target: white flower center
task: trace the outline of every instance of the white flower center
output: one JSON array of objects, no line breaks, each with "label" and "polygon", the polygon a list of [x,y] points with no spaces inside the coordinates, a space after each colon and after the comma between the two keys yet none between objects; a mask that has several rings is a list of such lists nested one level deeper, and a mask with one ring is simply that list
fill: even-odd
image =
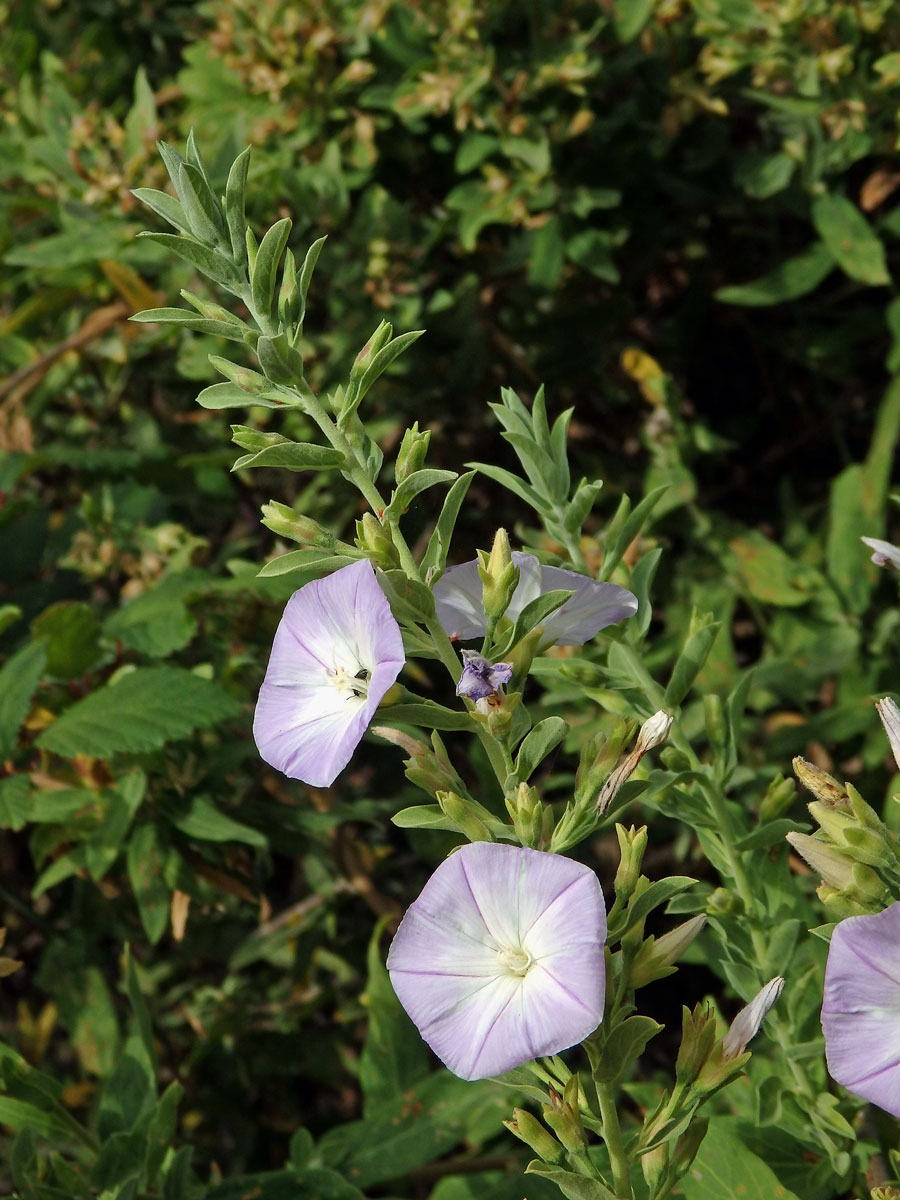
[{"label": "white flower center", "polygon": [[334,671],[332,682],[336,689],[341,692],[344,699],[363,700],[367,698],[369,685],[371,678],[371,673],[366,667],[358,666],[356,670],[340,665],[336,665]]},{"label": "white flower center", "polygon": [[521,977],[526,975],[534,963],[533,957],[525,949],[508,947],[498,951],[498,960],[501,965],[509,974]]}]

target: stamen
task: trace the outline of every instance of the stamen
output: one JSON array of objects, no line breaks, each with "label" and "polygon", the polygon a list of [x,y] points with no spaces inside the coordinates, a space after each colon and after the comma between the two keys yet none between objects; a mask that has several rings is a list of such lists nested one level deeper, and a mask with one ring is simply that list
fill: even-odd
[{"label": "stamen", "polygon": [[523,977],[527,974],[533,964],[534,960],[528,952],[520,948],[505,948],[498,952],[497,958],[500,963],[511,974]]}]

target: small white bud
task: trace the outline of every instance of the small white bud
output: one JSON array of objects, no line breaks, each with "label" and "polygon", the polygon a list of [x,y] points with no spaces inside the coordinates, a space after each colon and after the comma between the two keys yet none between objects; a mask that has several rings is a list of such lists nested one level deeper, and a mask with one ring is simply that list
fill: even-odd
[{"label": "small white bud", "polygon": [[723,1057],[727,1060],[736,1058],[742,1054],[750,1040],[756,1035],[766,1014],[778,998],[784,985],[784,978],[776,977],[767,983],[745,1007],[741,1009],[734,1019],[722,1042]]},{"label": "small white bud", "polygon": [[652,717],[645,721],[640,730],[636,746],[636,750],[643,754],[665,742],[673,722],[672,716],[661,710],[655,713]]}]

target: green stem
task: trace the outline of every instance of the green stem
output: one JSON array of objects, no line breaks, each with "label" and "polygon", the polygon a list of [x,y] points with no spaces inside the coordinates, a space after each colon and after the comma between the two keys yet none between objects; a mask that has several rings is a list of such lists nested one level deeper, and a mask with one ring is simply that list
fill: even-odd
[{"label": "green stem", "polygon": [[628,1158],[626,1154],[617,1112],[614,1090],[610,1084],[595,1081],[595,1086],[603,1129],[603,1137],[609,1155],[617,1200],[633,1200]]}]

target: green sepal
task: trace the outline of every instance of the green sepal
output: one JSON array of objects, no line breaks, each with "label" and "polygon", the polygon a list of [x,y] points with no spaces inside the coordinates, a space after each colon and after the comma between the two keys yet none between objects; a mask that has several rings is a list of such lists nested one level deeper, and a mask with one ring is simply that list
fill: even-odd
[{"label": "green sepal", "polygon": [[417,340],[426,331],[418,330],[405,333],[389,342],[377,352],[362,376],[356,389],[345,397],[344,407],[339,417],[339,424],[343,425],[356,410],[369,389],[399,355]]}]

